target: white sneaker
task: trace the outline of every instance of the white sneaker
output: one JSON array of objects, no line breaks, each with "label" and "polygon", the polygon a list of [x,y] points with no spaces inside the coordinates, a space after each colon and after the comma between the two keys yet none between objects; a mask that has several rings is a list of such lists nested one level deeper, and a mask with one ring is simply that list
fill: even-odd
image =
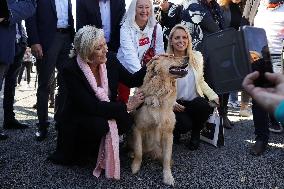
[{"label": "white sneaker", "polygon": [[283,127],[279,124],[275,124],[269,123],[269,131],[276,133],[280,133],[283,132]]}]

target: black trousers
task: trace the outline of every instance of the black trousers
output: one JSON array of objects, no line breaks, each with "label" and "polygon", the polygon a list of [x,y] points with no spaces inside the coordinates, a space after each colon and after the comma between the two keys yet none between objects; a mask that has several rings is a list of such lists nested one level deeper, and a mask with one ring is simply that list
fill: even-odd
[{"label": "black trousers", "polygon": [[47,51],[44,52],[43,60],[37,60],[38,79],[37,100],[37,113],[40,127],[48,127],[49,124],[48,119],[48,100],[51,87],[54,80],[53,75],[56,67],[58,71],[57,77],[58,87],[58,93],[55,100],[55,115],[54,120],[59,117],[65,102],[66,93],[66,89],[64,87],[61,72],[64,66],[68,61],[68,55],[70,51],[71,45],[71,34],[65,33],[61,33],[57,32],[53,40],[52,44]]},{"label": "black trousers", "polygon": [[228,107],[229,93],[224,93],[226,94],[218,94],[219,98],[220,106],[218,108],[218,112],[220,116],[227,116],[228,111]]},{"label": "black trousers", "polygon": [[28,61],[24,61],[22,64],[22,65],[19,71],[18,78],[18,84],[22,83],[21,82],[23,73],[26,67],[26,79],[28,84],[29,84],[31,79],[31,74],[30,76],[32,67],[32,62]]},{"label": "black trousers", "polygon": [[17,77],[22,63],[22,59],[24,55],[26,48],[26,46],[19,44],[17,44],[16,47],[16,54],[14,58],[14,62],[10,65],[9,66],[5,75],[4,96],[3,100],[4,118],[4,122],[6,122],[14,120],[15,118],[14,108],[13,108],[15,93],[15,89],[17,82]]},{"label": "black trousers", "polygon": [[186,107],[184,112],[175,112],[176,118],[176,123],[174,131],[174,136],[185,133],[191,130],[192,131],[191,136],[193,136],[197,137],[200,135],[200,131],[204,128],[204,124],[207,120],[209,116],[213,111],[213,108],[210,107],[207,100],[205,98],[201,97],[197,97],[191,101],[183,101],[177,100],[178,103]]},{"label": "black trousers", "polygon": [[260,140],[266,142],[268,142],[269,138],[269,123],[272,124],[279,124],[276,120],[273,115],[271,115],[261,107],[253,100],[252,103],[252,107],[253,119],[255,130],[256,140]]}]

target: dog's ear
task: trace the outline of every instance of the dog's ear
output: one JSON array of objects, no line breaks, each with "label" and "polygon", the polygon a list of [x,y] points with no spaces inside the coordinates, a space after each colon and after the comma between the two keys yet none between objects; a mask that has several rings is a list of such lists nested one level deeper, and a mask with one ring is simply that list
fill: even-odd
[{"label": "dog's ear", "polygon": [[156,60],[158,59],[154,59],[152,58],[146,65],[147,69],[150,65],[152,65],[155,60]]}]

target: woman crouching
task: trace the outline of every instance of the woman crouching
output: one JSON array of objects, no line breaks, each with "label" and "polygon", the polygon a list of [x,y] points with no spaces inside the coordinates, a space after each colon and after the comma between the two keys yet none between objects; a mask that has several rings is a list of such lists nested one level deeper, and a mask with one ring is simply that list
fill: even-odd
[{"label": "woman crouching", "polygon": [[206,121],[213,110],[210,106],[207,99],[205,99],[205,96],[211,101],[215,103],[215,104],[219,104],[219,100],[218,96],[208,85],[204,80],[203,74],[203,58],[201,53],[197,51],[192,51],[192,43],[190,34],[188,30],[184,25],[178,24],[171,31],[169,38],[167,53],[172,54],[178,57],[189,56],[188,74],[185,77],[177,79],[177,99],[176,103],[174,107],[174,111],[176,116],[176,123],[174,133],[174,142],[177,143],[179,142],[180,134],[185,133],[191,130],[191,137],[187,145],[190,150],[195,150],[199,147],[200,139],[200,132],[203,128]]},{"label": "woman crouching", "polygon": [[119,135],[129,130],[133,122],[132,118],[128,113],[138,107],[144,100],[142,93],[138,93],[126,103],[116,102],[118,82],[121,82],[130,87],[136,87],[141,85],[146,72],[146,67],[131,75],[118,61],[115,56],[109,53],[103,31],[92,26],[85,26],[76,33],[74,41],[74,48],[73,57],[63,71],[64,84],[67,89],[67,97],[62,116],[58,122],[58,127],[57,150],[48,158],[53,162],[59,164],[77,164],[83,161],[84,162],[89,159],[97,159],[96,167],[93,174],[98,177],[102,169],[105,169],[106,177],[109,178],[120,179],[119,145]]}]

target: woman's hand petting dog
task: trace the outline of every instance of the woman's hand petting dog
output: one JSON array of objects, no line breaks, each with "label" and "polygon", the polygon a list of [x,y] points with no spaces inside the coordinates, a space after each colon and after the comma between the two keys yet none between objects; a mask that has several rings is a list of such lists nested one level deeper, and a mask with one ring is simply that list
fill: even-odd
[{"label": "woman's hand petting dog", "polygon": [[173,108],[174,112],[184,112],[185,111],[185,107],[180,104],[176,102],[174,105],[174,110]]},{"label": "woman's hand petting dog", "polygon": [[144,101],[144,96],[142,92],[138,91],[136,91],[133,96],[130,97],[127,104],[126,103],[127,107],[127,111],[132,111],[139,107]]}]

